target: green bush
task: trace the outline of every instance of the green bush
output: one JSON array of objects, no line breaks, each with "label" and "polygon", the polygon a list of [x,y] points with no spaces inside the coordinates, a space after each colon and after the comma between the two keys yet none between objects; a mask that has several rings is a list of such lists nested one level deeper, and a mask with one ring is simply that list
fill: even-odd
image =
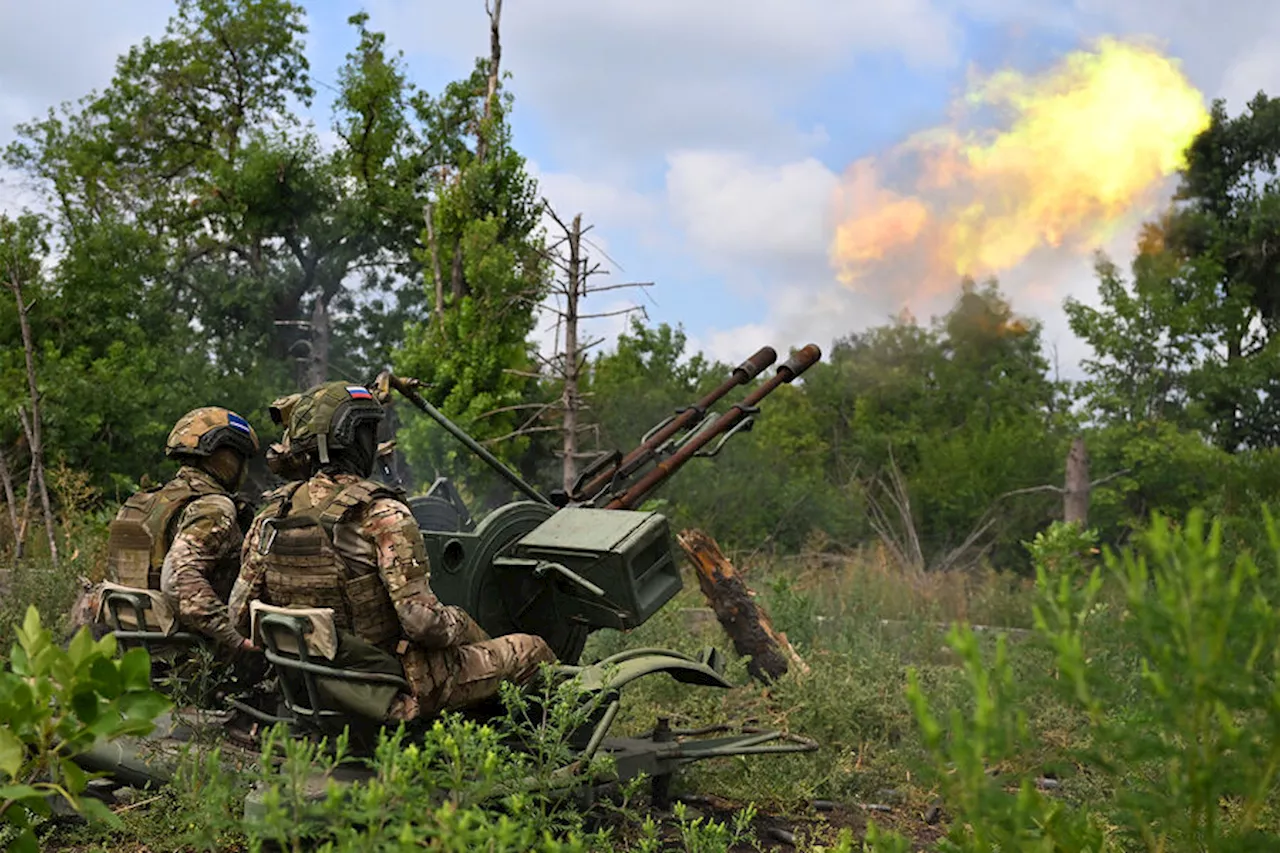
[{"label": "green bush", "polygon": [[[961,660],[973,705],[967,713],[953,707],[945,722],[933,713],[913,670],[908,693],[937,783],[955,817],[940,850],[1147,851],[1231,851],[1276,849],[1277,774],[1280,770],[1280,613],[1251,554],[1223,555],[1221,524],[1194,510],[1180,526],[1158,515],[1132,546],[1117,553],[1108,550],[1084,583],[1060,571],[1048,539],[1038,547],[1036,633],[1052,653],[1058,692],[1084,717],[1086,730],[1072,757],[1107,795],[1073,803],[1038,789],[1034,766],[1022,759],[1036,748],[1027,726],[1027,709],[1017,696],[1003,636],[997,642],[993,659],[985,659],[973,631],[957,625],[948,644]],[[1264,513],[1268,548],[1280,559],[1280,533],[1269,514]],[[879,831],[870,849],[890,851],[902,839]],[[1107,586],[1117,595],[1115,609],[1101,603]]]},{"label": "green bush", "polygon": [[33,851],[37,849],[34,817],[50,815],[52,800],[59,799],[87,817],[115,825],[118,821],[102,802],[84,794],[91,777],[74,760],[101,740],[147,733],[152,730],[154,718],[168,708],[168,700],[150,688],[150,659],[145,650],[133,649],[117,659],[115,637],[109,635],[95,642],[86,628],[78,632],[65,650],[54,641],[52,633],[42,624],[39,611],[32,605],[17,632],[17,642],[12,648],[6,670],[0,674],[0,812],[0,817],[14,835],[7,844],[10,851]]}]

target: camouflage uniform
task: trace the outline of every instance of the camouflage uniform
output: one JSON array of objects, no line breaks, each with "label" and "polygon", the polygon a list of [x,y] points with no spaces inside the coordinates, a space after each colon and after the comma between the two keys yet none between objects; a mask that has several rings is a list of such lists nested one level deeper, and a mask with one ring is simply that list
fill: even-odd
[{"label": "camouflage uniform", "polygon": [[[332,607],[337,627],[399,657],[414,695],[400,697],[392,714],[405,719],[469,705],[496,694],[500,681],[528,682],[542,662],[554,662],[554,654],[540,637],[518,634],[491,639],[463,609],[442,604],[431,590],[423,538],[406,504],[393,491],[360,475],[328,467],[330,450],[339,456],[350,444],[357,419],[377,422],[382,410],[364,388],[331,382],[310,390],[293,410],[287,431],[291,447],[320,454],[320,470],[307,480],[289,484],[265,495],[266,503],[247,533],[242,551],[241,571],[230,598],[231,623],[243,634],[249,630],[249,602],[255,598],[276,606]],[[368,457],[359,464],[368,473],[376,450],[366,448]]]},{"label": "camouflage uniform", "polygon": [[178,620],[189,629],[212,639],[222,649],[233,652],[243,646],[245,637],[233,628],[228,618],[226,603],[237,574],[243,536],[235,503],[227,495],[215,494],[197,498],[183,510],[175,536],[163,563],[161,575],[161,590],[178,603]]},{"label": "camouflage uniform", "polygon": [[111,525],[107,562],[112,579],[125,585],[159,589],[176,602],[180,625],[210,638],[224,652],[234,653],[251,645],[231,627],[224,605],[237,572],[246,508],[230,495],[242,483],[247,459],[258,450],[257,437],[248,423],[236,413],[217,407],[203,407],[188,413],[175,425],[166,444],[166,455],[184,461],[177,475],[163,486],[134,495],[127,501]]}]

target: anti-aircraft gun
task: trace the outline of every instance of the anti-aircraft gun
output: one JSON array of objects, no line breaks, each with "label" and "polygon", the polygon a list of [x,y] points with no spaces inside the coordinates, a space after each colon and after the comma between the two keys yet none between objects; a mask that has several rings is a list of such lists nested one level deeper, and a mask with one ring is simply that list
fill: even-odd
[{"label": "anti-aircraft gun", "polygon": [[[558,655],[557,677],[573,677],[600,702],[586,724],[571,736],[575,759],[555,776],[572,789],[593,755],[611,756],[617,781],[647,774],[659,799],[677,768],[707,758],[812,751],[818,744],[799,735],[719,724],[681,731],[660,718],[650,734],[610,737],[624,686],[646,676],[665,674],[684,684],[730,689],[715,650],[694,656],[664,649],[634,648],[585,666],[579,662],[589,633],[604,628],[629,630],[645,623],[679,592],[683,585],[666,516],[642,509],[644,501],[691,459],[718,455],[732,437],[752,427],[761,401],[781,385],[792,381],[820,359],[820,349],[811,343],[790,356],[770,377],[720,414],[711,409],[732,391],[749,385],[777,360],[776,351],[766,346],[737,367],[716,389],[655,425],[629,453],[608,453],[584,470],[568,492],[543,496],[422,397],[418,382],[383,372],[367,387],[386,403],[395,391],[428,415],[517,490],[524,498],[498,507],[476,523],[450,480],[438,478],[426,494],[408,500],[427,547],[433,590],[443,602],[463,607],[492,636],[520,631],[542,636]],[[154,736],[100,744],[75,760],[88,770],[105,773],[110,786],[162,784],[172,779],[175,752],[199,730],[214,730],[229,748],[252,751],[254,738],[243,731],[284,721],[300,736],[331,734],[351,724],[379,726],[382,721],[341,700],[343,684],[380,695],[386,704],[396,691],[410,689],[401,672],[340,669],[333,662],[333,613],[266,606],[254,601],[253,632],[278,675],[279,693],[269,711],[228,696],[220,709],[172,713]],[[168,606],[159,591],[110,588],[105,591],[103,613],[118,640],[157,649],[200,639],[175,630],[173,620],[162,618]],[[261,806],[255,793],[246,801],[246,818]],[[369,771],[355,768],[345,778],[356,781]],[[324,779],[318,779],[316,796],[323,796]],[[376,702],[366,691],[360,706]]]},{"label": "anti-aircraft gun", "polygon": [[680,591],[682,583],[667,517],[639,508],[663,484],[693,458],[717,456],[732,437],[751,428],[759,412],[758,404],[781,385],[790,383],[821,358],[819,347],[810,343],[789,358],[766,380],[720,414],[711,409],[729,393],[752,382],[776,361],[777,353],[766,346],[736,367],[722,383],[691,405],[683,407],[650,429],[632,451],[606,453],[582,472],[570,491],[543,496],[419,395],[415,382],[383,373],[374,384],[384,398],[394,389],[432,418],[492,468],[526,498],[495,509],[476,525],[451,482],[439,478],[426,495],[409,500],[422,531],[432,571],[431,586],[442,601],[464,608],[492,635],[524,631],[544,637],[564,664],[577,664],[589,633],[602,628],[629,630],[646,622]]}]

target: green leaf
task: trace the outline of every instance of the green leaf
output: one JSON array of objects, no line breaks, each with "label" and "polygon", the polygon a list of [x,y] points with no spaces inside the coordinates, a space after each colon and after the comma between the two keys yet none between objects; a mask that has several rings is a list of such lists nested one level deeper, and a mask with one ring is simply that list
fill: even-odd
[{"label": "green leaf", "polygon": [[0,768],[10,779],[17,778],[25,760],[25,745],[8,728],[0,729]]},{"label": "green leaf", "polygon": [[114,828],[119,828],[122,824],[121,818],[114,813],[100,800],[91,796],[87,796],[80,799],[80,811],[86,818],[103,822]]},{"label": "green leaf", "polygon": [[9,853],[39,853],[39,846],[33,830],[28,827],[23,830],[10,844],[8,848]]},{"label": "green leaf", "polygon": [[65,758],[60,761],[60,767],[66,782],[67,790],[76,795],[84,791],[88,782],[88,777],[84,770],[77,765],[72,759]]},{"label": "green leaf", "polygon": [[34,798],[41,799],[45,796],[43,792],[31,785],[25,784],[0,786],[0,800],[25,800]]},{"label": "green leaf", "polygon": [[102,709],[96,720],[88,726],[88,732],[95,736],[113,736],[120,725],[122,720],[122,715],[119,709],[110,705]]},{"label": "green leaf", "polygon": [[119,696],[121,692],[121,675],[115,661],[103,658],[96,658],[91,666],[90,675],[96,687],[105,699],[113,699]]},{"label": "green leaf", "polygon": [[73,688],[70,700],[70,705],[72,710],[78,718],[86,724],[92,724],[97,718],[100,712],[99,697],[92,685],[80,684]]},{"label": "green leaf", "polygon": [[149,653],[144,648],[135,648],[129,650],[120,660],[119,669],[125,690],[135,690],[146,689],[151,686],[151,663]]},{"label": "green leaf", "polygon": [[25,641],[23,646],[28,646],[40,637],[42,624],[41,619],[38,609],[33,604],[28,606],[24,619],[22,629],[20,635]]},{"label": "green leaf", "polygon": [[151,720],[172,706],[171,700],[163,694],[156,691],[145,691],[127,694],[119,698],[117,705],[123,715],[131,720],[136,720],[140,719]]},{"label": "green leaf", "polygon": [[29,658],[25,650],[19,646],[15,645],[12,650],[10,656],[10,667],[15,674],[22,676],[27,676],[31,675]]},{"label": "green leaf", "polygon": [[94,643],[91,635],[87,628],[82,627],[76,634],[69,645],[67,651],[68,656],[72,665],[77,666],[89,656],[94,650]]}]

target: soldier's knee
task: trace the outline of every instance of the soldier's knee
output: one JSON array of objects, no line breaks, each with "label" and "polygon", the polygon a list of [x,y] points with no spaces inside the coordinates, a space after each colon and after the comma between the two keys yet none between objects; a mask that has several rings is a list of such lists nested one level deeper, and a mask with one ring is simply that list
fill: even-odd
[{"label": "soldier's knee", "polygon": [[527,635],[524,651],[526,660],[531,664],[548,663],[556,663],[557,657],[555,653],[544,639],[535,635]]}]

